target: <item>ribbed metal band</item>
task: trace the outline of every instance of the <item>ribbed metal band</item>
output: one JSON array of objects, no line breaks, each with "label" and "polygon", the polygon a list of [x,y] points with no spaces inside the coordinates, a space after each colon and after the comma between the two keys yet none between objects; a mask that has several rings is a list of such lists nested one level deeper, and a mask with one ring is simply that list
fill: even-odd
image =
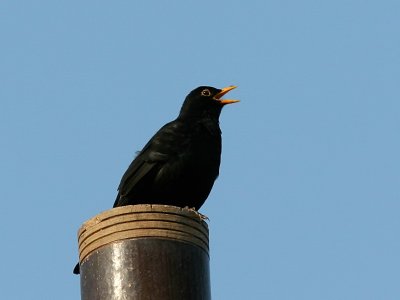
[{"label": "ribbed metal band", "polygon": [[114,242],[127,239],[148,238],[157,238],[174,240],[195,245],[199,247],[209,254],[209,233],[207,224],[193,211],[188,209],[164,205],[131,205],[129,206],[117,207],[99,214],[85,222],[78,232],[79,252],[80,263],[91,253],[95,250],[101,247]]}]

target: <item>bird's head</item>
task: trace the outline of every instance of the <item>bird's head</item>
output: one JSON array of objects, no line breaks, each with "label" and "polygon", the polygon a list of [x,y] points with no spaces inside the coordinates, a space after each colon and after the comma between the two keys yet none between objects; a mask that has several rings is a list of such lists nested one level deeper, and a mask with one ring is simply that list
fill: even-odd
[{"label": "bird's head", "polygon": [[222,99],[223,96],[230,91],[236,88],[236,86],[229,86],[222,89],[218,89],[213,87],[205,86],[200,86],[189,93],[186,98],[182,106],[180,113],[180,117],[197,117],[208,116],[218,118],[221,112],[223,106],[229,104],[239,102],[239,100],[226,99]]}]

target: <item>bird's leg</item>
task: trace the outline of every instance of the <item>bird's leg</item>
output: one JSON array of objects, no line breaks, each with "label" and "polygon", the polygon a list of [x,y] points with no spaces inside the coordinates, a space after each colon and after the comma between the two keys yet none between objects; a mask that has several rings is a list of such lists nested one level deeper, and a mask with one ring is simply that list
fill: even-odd
[{"label": "bird's leg", "polygon": [[202,214],[195,209],[195,207],[189,208],[191,207],[186,206],[185,208],[184,206],[184,209],[194,212],[199,218],[202,221],[206,221],[210,219],[205,215]]}]

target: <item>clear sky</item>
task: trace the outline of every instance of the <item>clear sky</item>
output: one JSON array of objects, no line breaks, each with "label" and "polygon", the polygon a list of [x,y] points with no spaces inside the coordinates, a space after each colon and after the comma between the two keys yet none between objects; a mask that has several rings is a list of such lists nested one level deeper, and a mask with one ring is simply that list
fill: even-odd
[{"label": "clear sky", "polygon": [[76,232],[83,221],[112,206],[119,181],[135,154],[163,124],[175,118],[187,93],[199,85],[224,86],[239,85],[230,95],[242,102],[226,107],[222,113],[223,153],[220,177],[201,212],[210,217],[212,299],[337,300],[400,300],[400,159],[400,91],[400,4],[399,0],[365,1],[360,0],[312,1],[16,1],[2,0],[0,4],[0,154],[0,197],[2,204],[0,223],[2,264],[0,275],[2,299],[80,299],[79,278],[71,273],[78,256]]}]

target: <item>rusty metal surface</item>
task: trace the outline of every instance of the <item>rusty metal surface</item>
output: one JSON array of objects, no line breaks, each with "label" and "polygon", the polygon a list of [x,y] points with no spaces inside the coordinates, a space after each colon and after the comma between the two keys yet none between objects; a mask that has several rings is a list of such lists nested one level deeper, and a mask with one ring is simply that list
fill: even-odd
[{"label": "rusty metal surface", "polygon": [[182,241],[187,243],[191,243],[200,247],[208,253],[208,226],[194,211],[173,206],[159,205],[133,205],[115,208],[101,213],[92,218],[84,223],[78,232],[80,261],[82,261],[91,253],[97,249],[110,243],[126,239],[137,238],[163,238]]}]

